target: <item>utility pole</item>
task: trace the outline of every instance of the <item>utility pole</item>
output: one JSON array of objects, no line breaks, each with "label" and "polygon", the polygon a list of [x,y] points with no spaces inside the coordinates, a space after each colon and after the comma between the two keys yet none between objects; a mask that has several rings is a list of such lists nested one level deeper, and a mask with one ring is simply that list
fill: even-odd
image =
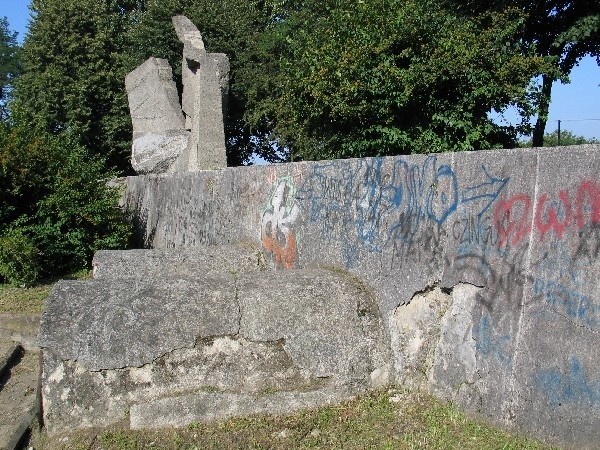
[{"label": "utility pole", "polygon": [[561,144],[561,120],[558,120],[557,136],[558,140],[558,146],[562,145]]}]

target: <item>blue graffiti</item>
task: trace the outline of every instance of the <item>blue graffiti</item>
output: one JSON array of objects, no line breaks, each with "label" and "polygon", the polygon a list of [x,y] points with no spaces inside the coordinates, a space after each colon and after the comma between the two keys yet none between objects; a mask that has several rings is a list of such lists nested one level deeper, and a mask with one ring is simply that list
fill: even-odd
[{"label": "blue graffiti", "polygon": [[535,386],[544,393],[549,404],[555,406],[559,406],[563,404],[589,404],[595,406],[600,406],[600,378],[589,379],[581,363],[577,357],[573,356],[568,360],[568,367],[566,373],[562,373],[557,369],[550,369],[541,371],[534,376]]},{"label": "blue graffiti", "polygon": [[482,182],[461,191],[456,174],[450,165],[438,163],[437,156],[428,156],[420,163],[414,165],[403,159],[367,158],[358,160],[320,164],[315,165],[311,174],[297,192],[297,197],[311,222],[318,224],[325,239],[339,241],[342,246],[342,255],[347,266],[351,267],[361,251],[356,245],[356,241],[369,252],[378,253],[398,242],[413,243],[422,225],[427,223],[439,228],[464,204],[469,204],[469,208],[478,205],[473,202],[480,202],[481,210],[476,212],[481,217],[491,206],[508,182],[508,178],[498,178],[490,175],[483,165],[484,178]]},{"label": "blue graffiti", "polygon": [[592,327],[598,326],[598,315],[600,309],[589,296],[582,294],[575,290],[555,281],[536,278],[533,283],[533,289],[534,295],[542,297],[551,308],[560,313],[565,314],[571,318],[580,320]]},{"label": "blue graffiti", "polygon": [[461,204],[472,202],[482,201],[483,205],[482,210],[476,215],[481,220],[486,212],[487,212],[498,197],[509,181],[509,177],[501,178],[495,177],[489,174],[485,166],[481,166],[483,172],[487,178],[486,181],[471,187],[464,189],[461,194]]},{"label": "blue graffiti", "polygon": [[481,355],[494,357],[504,364],[512,365],[512,356],[507,348],[511,341],[510,335],[497,335],[494,331],[493,327],[490,322],[490,318],[487,314],[483,314],[478,324],[474,326],[474,335],[476,339],[476,350]]}]

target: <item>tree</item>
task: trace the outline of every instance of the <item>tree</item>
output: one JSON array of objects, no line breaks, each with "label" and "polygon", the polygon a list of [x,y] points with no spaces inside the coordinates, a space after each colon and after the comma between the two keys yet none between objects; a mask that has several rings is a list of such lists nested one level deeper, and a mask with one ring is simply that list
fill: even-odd
[{"label": "tree", "polygon": [[557,79],[566,82],[574,66],[586,55],[595,56],[600,65],[600,3],[596,0],[497,0],[491,1],[469,0],[449,0],[457,9],[470,16],[485,11],[502,11],[508,8],[518,8],[526,17],[524,24],[517,38],[521,40],[525,52],[532,52],[546,59],[549,65],[541,74],[542,82],[535,100],[539,112],[533,131],[533,146],[542,146],[553,84]]},{"label": "tree", "polygon": [[289,148],[293,158],[316,159],[486,148],[514,145],[517,129],[495,125],[487,116],[492,109],[501,110],[512,104],[529,115],[531,109],[529,81],[544,63],[542,58],[522,53],[518,39],[523,16],[516,10],[480,14],[466,19],[435,1],[387,0],[341,2],[334,0],[308,0],[288,7],[263,38],[264,54],[272,55],[269,63],[274,67],[268,86],[270,96],[260,86],[252,91],[253,124],[271,124],[281,147]]},{"label": "tree", "polygon": [[17,41],[17,37],[18,33],[10,31],[8,21],[6,17],[0,19],[0,103],[1,107],[0,114],[0,118],[6,115],[6,111],[5,106],[11,91],[13,83],[17,76],[21,73],[21,69],[19,57],[19,52],[20,48]]},{"label": "tree", "polygon": [[63,274],[71,270],[89,266],[93,254],[97,249],[125,248],[132,230],[123,213],[117,206],[118,191],[107,186],[106,181],[114,175],[106,172],[104,161],[97,156],[88,154],[66,130],[58,136],[46,135],[38,136],[19,118],[10,117],[19,124],[11,128],[0,123],[0,279],[18,284],[30,284],[38,277]]},{"label": "tree", "polygon": [[[582,136],[576,135],[569,131],[565,130],[561,131],[559,141],[558,130],[556,130],[550,133],[545,133],[542,146],[549,147],[590,144],[596,144],[600,143],[597,139],[593,138],[589,139]],[[520,142],[520,147],[532,147],[533,145],[532,139]]]},{"label": "tree", "polygon": [[128,170],[131,138],[131,125],[124,85],[124,77],[130,68],[125,63],[123,56],[127,51],[126,37],[137,2],[132,0],[33,0],[31,4],[33,19],[23,49],[24,73],[16,83],[14,108],[19,110],[24,120],[40,132],[56,136],[67,129],[76,140],[77,144],[106,159],[108,165],[123,171]]}]

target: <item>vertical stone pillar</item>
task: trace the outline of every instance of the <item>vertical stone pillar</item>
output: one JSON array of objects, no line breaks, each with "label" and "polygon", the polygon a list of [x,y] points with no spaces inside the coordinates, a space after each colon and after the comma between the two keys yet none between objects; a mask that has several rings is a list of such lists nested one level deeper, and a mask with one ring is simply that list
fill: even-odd
[{"label": "vertical stone pillar", "polygon": [[182,107],[185,118],[185,126],[191,133],[186,152],[180,157],[174,166],[174,171],[194,171],[206,169],[219,169],[227,166],[225,146],[224,116],[229,77],[229,60],[225,54],[215,53],[207,53],[200,33],[193,23],[184,16],[176,16],[172,19],[177,35],[184,46],[182,66],[182,80],[183,84]]}]

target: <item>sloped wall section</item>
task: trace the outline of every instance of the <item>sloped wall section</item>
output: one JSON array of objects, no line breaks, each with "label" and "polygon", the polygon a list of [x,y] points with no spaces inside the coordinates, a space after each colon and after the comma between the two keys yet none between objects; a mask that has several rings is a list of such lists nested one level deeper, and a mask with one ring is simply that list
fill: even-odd
[{"label": "sloped wall section", "polygon": [[525,430],[546,440],[579,447],[592,446],[600,441],[600,229],[600,145],[528,149],[312,162],[129,178],[126,203],[133,213],[141,246],[147,247],[178,248],[245,242],[260,244],[269,265],[284,270],[322,265],[343,267],[362,279],[376,295],[392,347],[397,380],[425,385],[439,396],[449,399],[501,426]]}]

